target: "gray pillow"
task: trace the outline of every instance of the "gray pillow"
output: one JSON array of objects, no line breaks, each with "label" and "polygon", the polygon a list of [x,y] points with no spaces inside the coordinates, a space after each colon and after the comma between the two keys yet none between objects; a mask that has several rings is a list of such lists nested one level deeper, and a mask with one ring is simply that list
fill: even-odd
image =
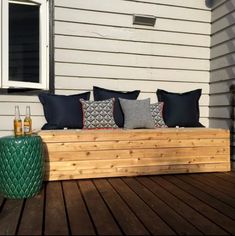
[{"label": "gray pillow", "polygon": [[124,128],[130,129],[139,128],[155,128],[154,119],[153,121],[152,115],[150,111],[150,99],[138,100],[130,100],[119,98],[120,103],[124,114]]}]

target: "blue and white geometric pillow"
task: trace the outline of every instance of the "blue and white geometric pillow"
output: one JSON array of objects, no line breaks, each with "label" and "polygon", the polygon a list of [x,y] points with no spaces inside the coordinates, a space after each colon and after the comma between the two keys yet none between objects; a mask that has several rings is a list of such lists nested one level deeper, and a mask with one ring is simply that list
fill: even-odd
[{"label": "blue and white geometric pillow", "polygon": [[155,103],[150,105],[150,109],[152,116],[154,120],[155,126],[155,128],[163,128],[167,127],[163,119],[162,112],[164,103],[162,102],[157,102],[159,103]]},{"label": "blue and white geometric pillow", "polygon": [[113,114],[114,104],[115,98],[105,100],[101,101],[88,101],[83,99],[79,99],[82,105],[83,113],[83,128],[85,129],[89,129],[110,128],[118,128],[114,120]]}]

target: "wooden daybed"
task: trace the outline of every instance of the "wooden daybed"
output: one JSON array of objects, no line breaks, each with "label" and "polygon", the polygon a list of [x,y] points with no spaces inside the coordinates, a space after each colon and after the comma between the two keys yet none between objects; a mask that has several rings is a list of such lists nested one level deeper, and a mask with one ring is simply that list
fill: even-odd
[{"label": "wooden daybed", "polygon": [[59,180],[124,176],[130,176],[160,174],[196,172],[205,172],[230,171],[230,137],[229,130],[205,128],[162,128],[160,129],[149,129],[127,130],[120,129],[114,130],[67,130],[41,131],[38,133],[42,138],[44,144],[45,154],[45,180]]}]

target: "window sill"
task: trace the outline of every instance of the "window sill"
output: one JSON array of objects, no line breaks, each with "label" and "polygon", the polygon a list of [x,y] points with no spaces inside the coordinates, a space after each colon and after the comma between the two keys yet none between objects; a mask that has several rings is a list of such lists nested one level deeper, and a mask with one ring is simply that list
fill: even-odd
[{"label": "window sill", "polygon": [[53,92],[49,90],[33,89],[20,88],[14,89],[10,88],[12,89],[1,89],[0,87],[0,95],[26,95],[30,96],[37,95],[41,93],[46,93],[50,92],[53,93]]}]

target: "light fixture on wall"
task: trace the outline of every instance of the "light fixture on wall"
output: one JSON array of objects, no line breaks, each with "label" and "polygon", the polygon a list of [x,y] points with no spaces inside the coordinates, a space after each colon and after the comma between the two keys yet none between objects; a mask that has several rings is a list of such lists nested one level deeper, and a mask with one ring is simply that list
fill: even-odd
[{"label": "light fixture on wall", "polygon": [[151,15],[145,15],[135,14],[133,17],[133,24],[136,25],[154,26],[156,21],[156,17]]}]

